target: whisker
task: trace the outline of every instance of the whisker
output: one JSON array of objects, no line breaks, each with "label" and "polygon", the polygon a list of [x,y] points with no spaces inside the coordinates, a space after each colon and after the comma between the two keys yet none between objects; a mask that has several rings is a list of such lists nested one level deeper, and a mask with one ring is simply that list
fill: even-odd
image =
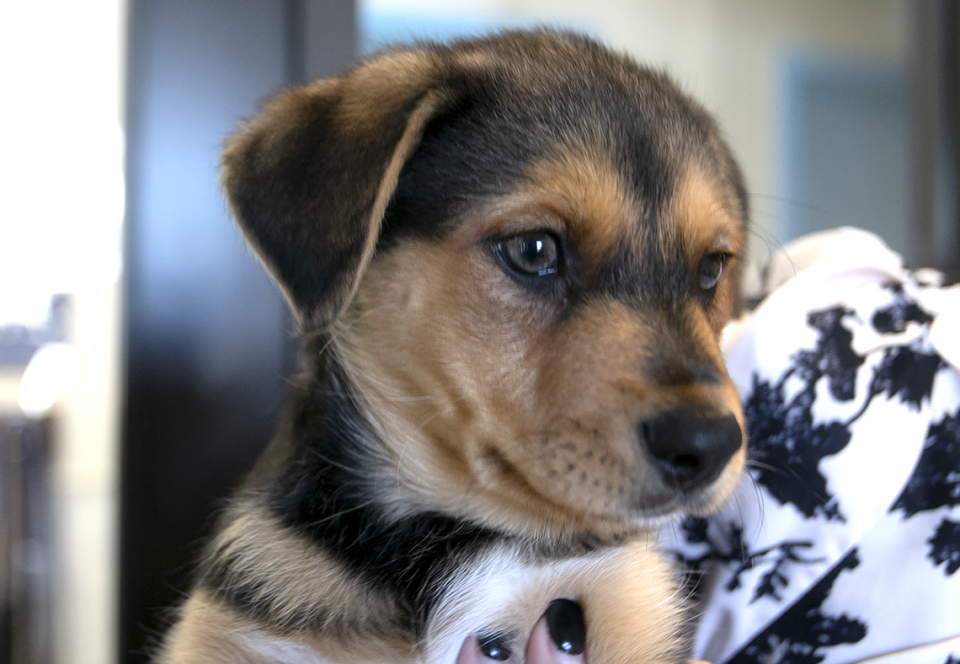
[{"label": "whisker", "polygon": [[750,468],[756,468],[768,471],[772,473],[778,474],[782,472],[780,468],[754,459],[747,459],[744,465]]}]

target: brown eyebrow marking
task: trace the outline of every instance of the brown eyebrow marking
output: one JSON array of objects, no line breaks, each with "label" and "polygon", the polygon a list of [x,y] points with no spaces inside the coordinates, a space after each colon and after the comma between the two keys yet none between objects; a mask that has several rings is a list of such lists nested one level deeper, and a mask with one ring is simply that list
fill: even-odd
[{"label": "brown eyebrow marking", "polygon": [[567,222],[567,230],[588,264],[600,265],[610,258],[627,234],[629,227],[639,216],[639,208],[623,177],[615,168],[609,156],[596,149],[560,146],[546,158],[527,167],[527,185],[521,188],[521,193],[542,199]]},{"label": "brown eyebrow marking", "polygon": [[709,177],[704,169],[697,164],[688,162],[679,180],[670,217],[675,219],[687,258],[691,266],[696,266],[705,253],[714,251],[723,252],[738,256],[742,250],[743,240],[742,224],[731,212],[728,205],[730,194],[724,191],[714,179]]}]

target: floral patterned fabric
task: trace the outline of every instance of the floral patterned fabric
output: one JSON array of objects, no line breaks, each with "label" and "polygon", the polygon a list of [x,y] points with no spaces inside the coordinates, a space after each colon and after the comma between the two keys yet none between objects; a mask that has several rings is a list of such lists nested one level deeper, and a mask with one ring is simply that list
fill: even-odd
[{"label": "floral patterned fabric", "polygon": [[827,664],[857,662],[960,664],[960,286],[942,288],[932,272],[907,273],[898,257],[873,235],[853,229],[841,229],[798,240],[772,262],[765,280],[774,289],[750,316],[731,327],[724,344],[730,373],[741,392],[750,439],[748,468],[730,503],[715,517],[689,519],[667,536],[668,545],[697,578],[702,611],[695,642],[695,656],[719,664]]}]

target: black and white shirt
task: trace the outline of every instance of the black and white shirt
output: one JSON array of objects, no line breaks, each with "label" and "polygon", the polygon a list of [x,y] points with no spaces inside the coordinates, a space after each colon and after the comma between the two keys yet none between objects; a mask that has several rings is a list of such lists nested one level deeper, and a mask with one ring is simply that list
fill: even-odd
[{"label": "black and white shirt", "polygon": [[751,316],[731,326],[724,345],[730,372],[742,395],[750,440],[748,469],[729,504],[714,517],[689,519],[667,536],[668,546],[699,577],[703,601],[694,655],[718,664],[835,664],[867,661],[888,664],[960,664],[960,285],[942,289],[931,272],[907,273],[898,257],[873,235],[849,228],[807,237],[791,245],[772,264],[767,280],[776,287]]}]

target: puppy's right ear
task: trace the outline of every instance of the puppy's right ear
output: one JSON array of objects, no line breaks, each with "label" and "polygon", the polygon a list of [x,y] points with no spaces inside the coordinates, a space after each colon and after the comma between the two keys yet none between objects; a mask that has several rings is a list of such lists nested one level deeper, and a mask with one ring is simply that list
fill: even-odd
[{"label": "puppy's right ear", "polygon": [[339,78],[323,80],[282,93],[228,142],[223,159],[223,182],[233,213],[250,244],[283,290],[305,332],[321,330],[329,326],[350,302],[375,248],[380,225],[402,167],[419,144],[425,125],[452,102],[452,92],[437,83],[439,65],[428,51],[398,52],[367,63]]}]

